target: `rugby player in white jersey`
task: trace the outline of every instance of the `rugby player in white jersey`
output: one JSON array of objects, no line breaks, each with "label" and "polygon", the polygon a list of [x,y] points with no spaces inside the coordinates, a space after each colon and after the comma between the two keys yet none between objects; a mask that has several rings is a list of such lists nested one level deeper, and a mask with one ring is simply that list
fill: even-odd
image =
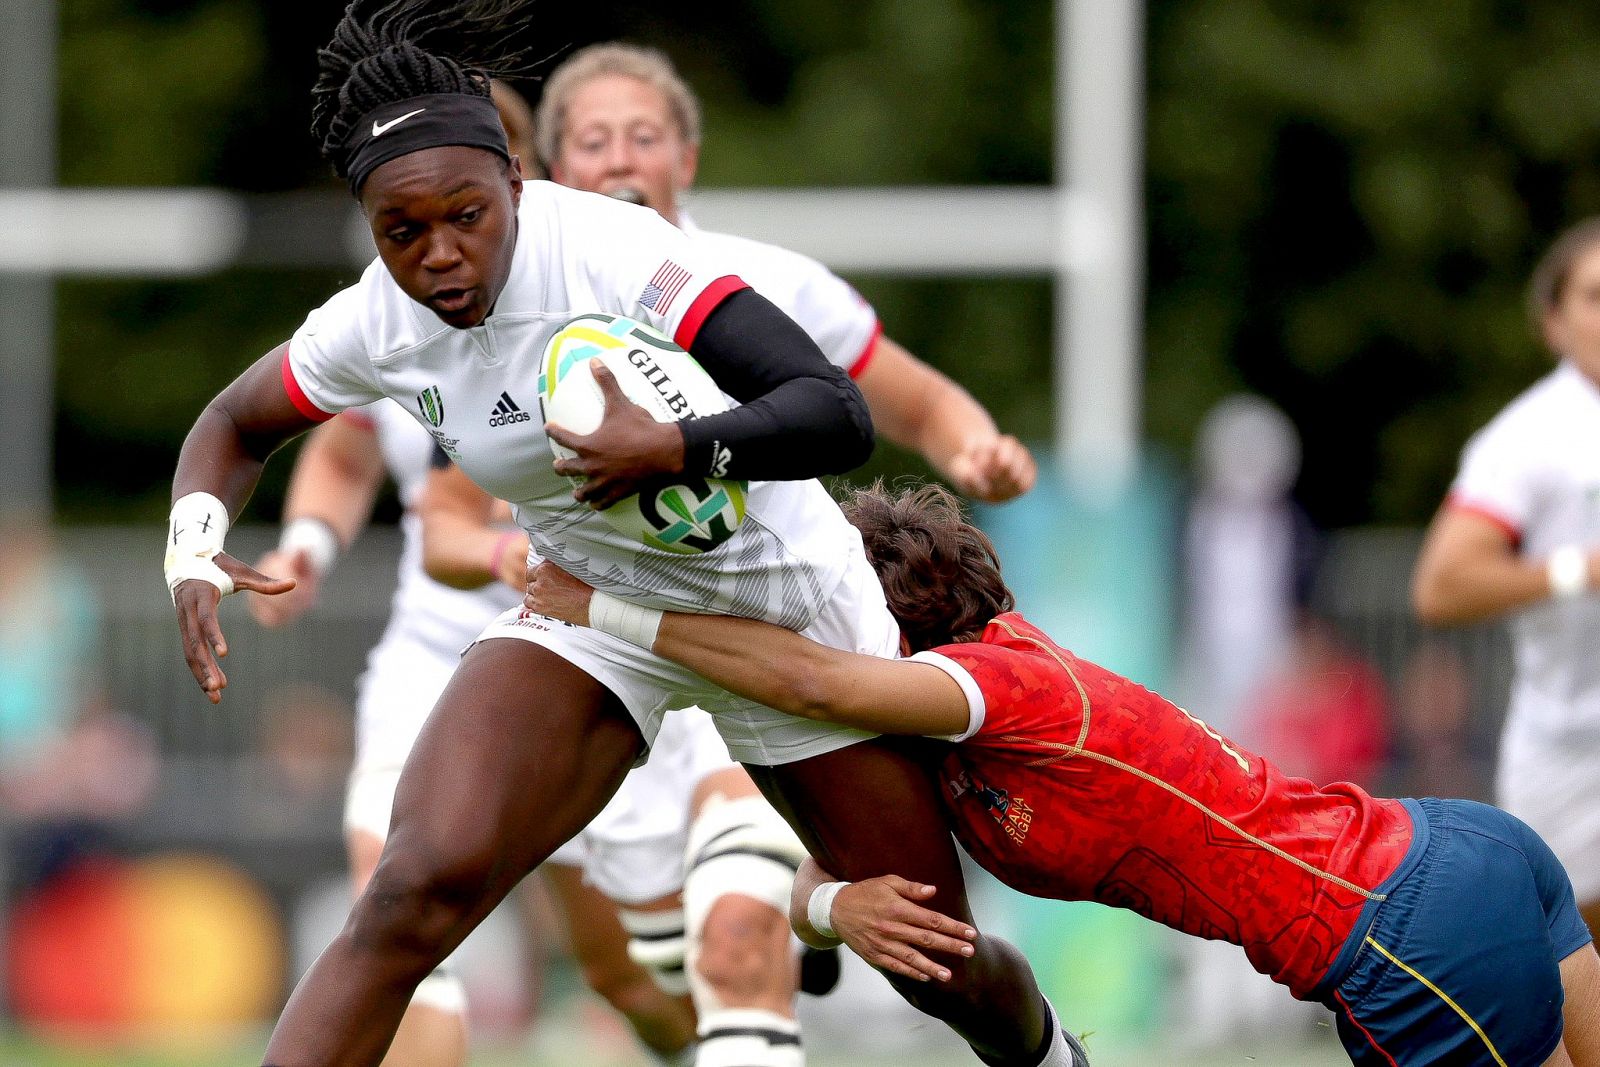
[{"label": "rugby player in white jersey", "polygon": [[959,493],[988,502],[1006,501],[1030,489],[1037,475],[1031,453],[1012,435],[1000,433],[989,413],[960,386],[886,336],[872,307],[842,280],[811,258],[770,244],[698,228],[682,204],[697,175],[701,137],[700,108],[696,97],[665,55],[653,49],[612,42],[586,47],[565,61],[544,83],[535,126],[536,144],[552,179],[564,185],[630,200],[652,208],[706,246],[738,263],[745,280],[792,316],[809,333],[832,363],[851,373],[870,406],[876,430],[884,438],[921,454]]},{"label": "rugby player in white jersey", "polygon": [[[863,653],[894,654],[899,637],[856,535],[811,476],[857,466],[872,438],[861,396],[795,324],[652,212],[519,177],[487,90],[518,9],[508,5],[356,2],[320,54],[313,129],[368,216],[380,260],[208,404],[185,443],[175,476],[166,572],[191,673],[214,702],[226,686],[217,599],[235,590],[280,594],[293,583],[264,576],[221,551],[229,518],[243,506],[270,451],[336,412],[388,397],[399,402],[482,488],[513,503],[537,553],[640,607],[748,614]],[[963,922],[969,915],[958,862],[930,776],[899,744],[784,716],[733,696],[622,641],[520,612],[502,618],[468,651],[423,730],[402,774],[382,859],[347,923],[292,995],[266,1052],[273,1065],[379,1062],[415,987],[519,879],[590,821],[652,741],[666,709],[681,701],[711,710],[731,753],[752,767],[828,869],[852,880],[894,870],[941,888],[930,904]],[[609,376],[598,375],[609,409],[593,435],[548,431],[577,455],[548,465],[544,426],[490,422],[502,399],[530,389],[544,344],[563,321],[586,310],[635,315],[679,340],[742,406],[718,415],[661,425],[626,400]],[[908,997],[958,1030],[986,1063],[1014,1067],[1071,1064],[1075,1058],[1024,960],[1002,941],[988,937],[940,988],[902,986]],[[746,520],[726,546],[704,555],[655,559],[594,514],[657,474],[712,471],[751,481]],[[470,66],[432,49],[435,39],[489,61]],[[775,1025],[761,1035],[773,1045],[797,1045],[798,1035]],[[669,263],[682,283],[667,293],[650,282]]]},{"label": "rugby player in white jersey", "polygon": [[[665,55],[653,49],[607,42],[579,50],[546,79],[539,109],[545,128],[541,156],[562,184],[646,205],[736,266],[743,278],[803,327],[830,361],[858,380],[880,433],[915,450],[962,490],[990,501],[1006,500],[1030,488],[1037,474],[1032,456],[1014,437],[999,433],[991,417],[965,390],[885,337],[875,311],[851,286],[808,257],[765,243],[698,229],[680,208],[679,197],[693,180],[700,136],[698,101]],[[779,834],[753,796],[756,788],[737,766],[719,768],[710,750],[699,759],[678,761],[691,774],[675,790],[632,788],[633,777],[581,837],[597,868],[590,877],[621,905],[630,927],[645,924],[650,939],[636,942],[656,962],[687,968],[704,1038],[719,1031],[713,1021],[727,1006],[750,1007],[747,989],[761,989],[760,1002],[776,1003],[780,989],[766,990],[762,976],[781,975],[786,902],[771,853]],[[465,588],[482,585],[520,567],[519,544],[506,542],[490,524],[491,500],[456,468],[446,465],[433,474],[423,505],[426,569],[438,580]],[[713,865],[699,864],[693,842],[718,836],[735,824],[743,827],[746,847]],[[687,846],[685,889],[687,915],[669,898],[651,899],[648,892]],[[699,744],[721,748],[719,739],[701,730]],[[838,963],[815,955],[807,963]]]},{"label": "rugby player in white jersey", "polygon": [[[400,769],[462,652],[494,618],[520,601],[528,539],[503,516],[487,531],[493,548],[517,548],[497,555],[516,559],[503,584],[486,580],[478,592],[464,592],[433,581],[421,570],[422,527],[417,508],[435,446],[429,434],[392,401],[384,400],[325,422],[309,434],[297,457],[286,500],[280,545],[255,564],[263,572],[295,577],[297,588],[280,596],[248,598],[252,615],[265,627],[288,625],[314,607],[323,581],[343,547],[353,543],[370,518],[376,495],[387,476],[394,480],[404,510],[397,586],[388,623],[359,682],[355,755],[343,823],[353,887],[358,894],[370,878],[385,839]],[[692,1011],[681,996],[668,993],[627,953],[628,938],[613,903],[584,880],[585,852],[581,838],[573,838],[539,867],[543,880],[564,915],[574,956],[586,983],[628,1019],[643,1043],[663,1062],[692,1063],[695,1030]],[[466,991],[447,962],[419,985],[385,1062],[394,1067],[462,1067],[467,1061]],[[658,736],[658,757],[632,774],[607,809],[626,807],[625,794],[653,796],[661,789],[628,784],[667,775],[685,761],[659,756],[662,745],[706,753],[723,769],[730,763],[712,724],[688,720]],[[491,90],[513,154],[526,169],[535,168],[531,110],[515,91],[497,80]],[[535,900],[518,912],[531,914]]]},{"label": "rugby player in white jersey", "polygon": [[1496,778],[1496,802],[1531,825],[1550,845],[1571,876],[1581,912],[1591,931],[1600,931],[1600,595],[1600,344],[1600,218],[1592,218],[1569,229],[1553,243],[1533,273],[1529,306],[1538,332],[1559,361],[1555,369],[1515,399],[1469,441],[1448,497],[1431,525],[1414,576],[1413,601],[1421,620],[1434,625],[1462,625],[1509,615],[1515,651],[1515,670]]}]

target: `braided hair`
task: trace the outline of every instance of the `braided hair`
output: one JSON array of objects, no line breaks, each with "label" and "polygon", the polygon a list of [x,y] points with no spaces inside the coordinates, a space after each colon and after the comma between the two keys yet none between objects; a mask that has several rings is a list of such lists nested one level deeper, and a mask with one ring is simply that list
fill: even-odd
[{"label": "braided hair", "polygon": [[329,43],[318,51],[319,76],[312,90],[313,102],[311,132],[340,177],[348,177],[350,140],[362,117],[382,105],[426,94],[453,93],[488,98],[491,76],[514,76],[526,69],[527,47],[516,44],[527,21],[521,16],[527,0],[351,0]]}]

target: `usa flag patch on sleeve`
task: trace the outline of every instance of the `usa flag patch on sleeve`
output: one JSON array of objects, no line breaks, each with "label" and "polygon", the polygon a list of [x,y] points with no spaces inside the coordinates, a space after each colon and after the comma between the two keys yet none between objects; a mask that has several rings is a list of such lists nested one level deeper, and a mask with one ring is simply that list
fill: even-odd
[{"label": "usa flag patch on sleeve", "polygon": [[670,260],[666,260],[645,287],[638,301],[644,307],[661,315],[667,314],[673,302],[691,276],[690,272]]}]

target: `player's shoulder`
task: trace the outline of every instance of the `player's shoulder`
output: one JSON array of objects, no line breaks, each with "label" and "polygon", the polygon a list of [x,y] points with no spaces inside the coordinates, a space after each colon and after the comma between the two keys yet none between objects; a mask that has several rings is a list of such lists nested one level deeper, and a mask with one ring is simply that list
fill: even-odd
[{"label": "player's shoulder", "polygon": [[1575,393],[1572,382],[1565,368],[1558,368],[1544,376],[1517,395],[1469,438],[1463,451],[1466,457],[1536,451],[1563,431],[1567,416],[1579,398]]},{"label": "player's shoulder", "polygon": [[519,225],[533,225],[547,230],[581,227],[596,227],[608,229],[673,230],[654,210],[600,194],[571,188],[546,180],[525,181],[523,194],[518,209]]},{"label": "player's shoulder", "polygon": [[694,241],[742,262],[778,270],[796,278],[823,278],[836,279],[836,275],[820,262],[802,253],[777,245],[747,237],[723,232],[694,228],[687,230]]}]

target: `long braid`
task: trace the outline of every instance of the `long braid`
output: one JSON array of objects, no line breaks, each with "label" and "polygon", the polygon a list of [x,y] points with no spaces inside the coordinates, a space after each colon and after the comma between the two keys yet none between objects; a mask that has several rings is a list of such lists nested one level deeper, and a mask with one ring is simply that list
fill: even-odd
[{"label": "long braid", "polygon": [[428,0],[352,0],[334,31],[332,40],[318,52],[319,76],[314,87],[311,132],[341,178],[347,174],[347,151],[352,131],[362,117],[383,104],[427,94],[450,93],[488,97],[491,75],[515,76],[522,68],[528,48],[514,43],[522,36],[524,0],[459,0],[454,4]]}]

